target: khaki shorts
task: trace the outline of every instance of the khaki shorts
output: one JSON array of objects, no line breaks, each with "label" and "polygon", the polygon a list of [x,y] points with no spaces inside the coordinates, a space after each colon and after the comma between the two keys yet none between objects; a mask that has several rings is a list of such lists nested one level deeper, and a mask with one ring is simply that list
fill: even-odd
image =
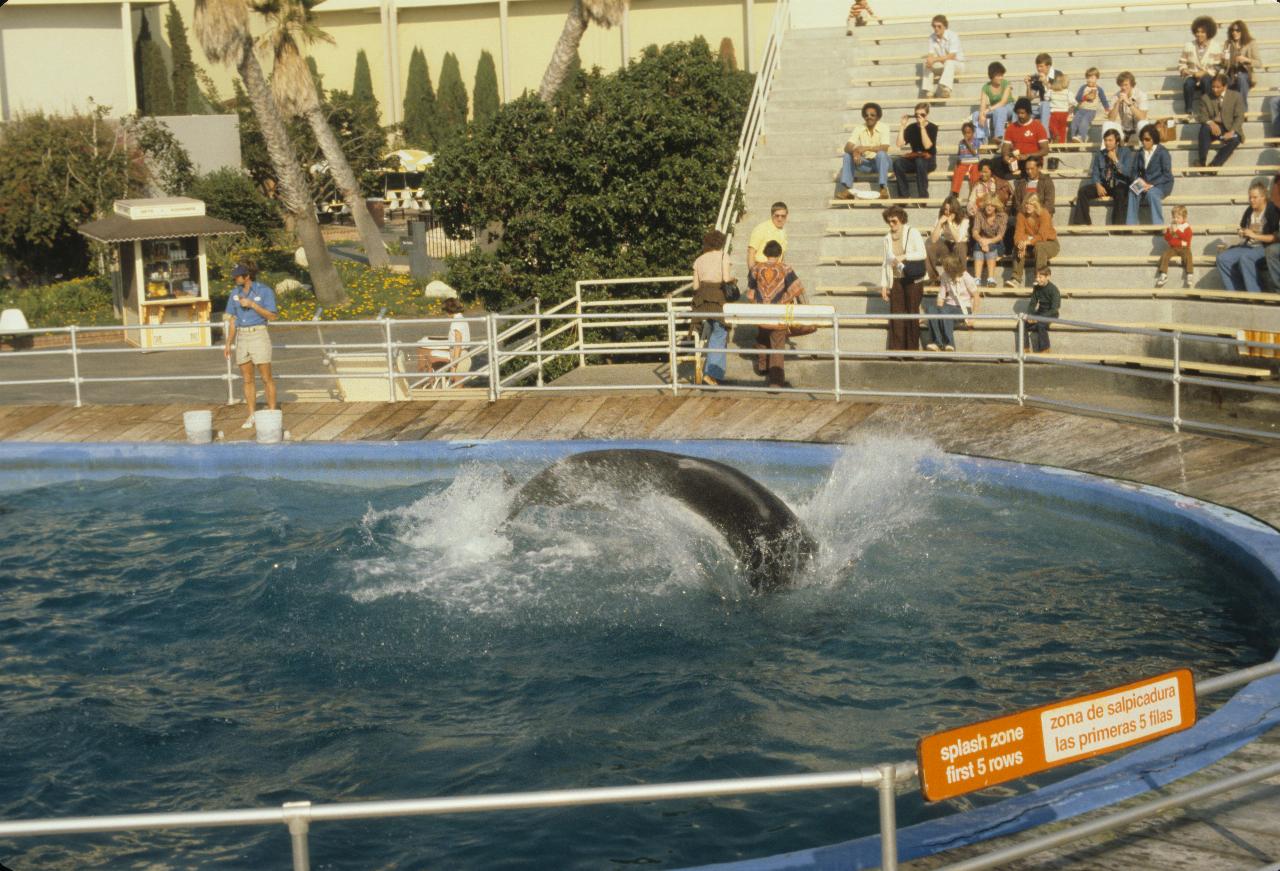
[{"label": "khaki shorts", "polygon": [[237,329],[235,339],[236,364],[241,365],[251,362],[258,365],[269,364],[272,360],[272,345],[268,330],[265,324]]}]

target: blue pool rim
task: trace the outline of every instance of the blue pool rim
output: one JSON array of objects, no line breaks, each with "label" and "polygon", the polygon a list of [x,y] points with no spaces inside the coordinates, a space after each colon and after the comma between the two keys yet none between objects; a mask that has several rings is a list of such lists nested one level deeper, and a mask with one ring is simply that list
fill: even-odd
[{"label": "blue pool rim", "polygon": [[[175,443],[0,443],[0,500],[13,491],[68,481],[107,480],[130,475],[212,479],[234,474],[249,477],[348,483],[354,486],[409,484],[416,479],[404,467],[416,463],[417,480],[443,476],[459,462],[540,462],[585,450],[630,447],[671,450],[726,461],[759,464],[782,459],[792,466],[829,466],[845,446],[760,441],[420,441],[286,444],[269,446],[241,443],[198,446]],[[1082,814],[1163,786],[1213,763],[1280,724],[1280,675],[1251,682],[1193,728],[1139,748],[1101,766],[995,804],[899,829],[899,859],[908,861]],[[1280,596],[1280,532],[1237,511],[1156,487],[1057,468],[946,454],[946,462],[965,475],[1012,488],[1051,494],[1067,503],[1117,510],[1157,526],[1188,534],[1250,569]],[[881,863],[879,835],[772,856],[699,867],[721,871],[875,868]],[[901,760],[877,759],[867,764]]]}]

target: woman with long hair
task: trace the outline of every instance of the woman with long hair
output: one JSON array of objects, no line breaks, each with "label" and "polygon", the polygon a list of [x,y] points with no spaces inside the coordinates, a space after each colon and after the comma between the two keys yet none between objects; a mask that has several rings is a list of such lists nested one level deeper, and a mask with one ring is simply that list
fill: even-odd
[{"label": "woman with long hair", "polygon": [[1240,93],[1246,112],[1248,109],[1248,93],[1253,84],[1253,69],[1260,62],[1257,52],[1257,44],[1251,35],[1246,23],[1242,20],[1235,20],[1229,25],[1227,38],[1223,47],[1223,71],[1230,79],[1230,87]]}]

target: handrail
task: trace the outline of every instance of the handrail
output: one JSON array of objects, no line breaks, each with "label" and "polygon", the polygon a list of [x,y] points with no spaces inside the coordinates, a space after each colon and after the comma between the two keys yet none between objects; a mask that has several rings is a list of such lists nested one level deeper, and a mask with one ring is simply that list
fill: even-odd
[{"label": "handrail", "polygon": [[[310,866],[308,837],[311,824],[321,822],[570,807],[858,787],[878,790],[882,869],[897,871],[896,786],[919,778],[915,759],[831,772],[497,794],[319,804],[308,801],[290,801],[277,808],[248,808],[191,812],[153,813],[0,821],[0,838],[235,826],[287,825],[291,835],[294,871],[308,871]],[[1280,763],[1273,763],[1091,822],[952,866],[955,870],[976,871],[1161,812],[1280,774]],[[1205,679],[1195,688],[1198,697],[1280,673],[1280,661],[1273,661]]]},{"label": "handrail", "polygon": [[732,238],[732,228],[738,218],[738,199],[743,194],[763,125],[765,113],[775,74],[779,65],[783,40],[790,25],[790,0],[778,0],[762,60],[744,120],[733,165],[722,198],[715,225],[716,229],[727,235],[726,250]]}]

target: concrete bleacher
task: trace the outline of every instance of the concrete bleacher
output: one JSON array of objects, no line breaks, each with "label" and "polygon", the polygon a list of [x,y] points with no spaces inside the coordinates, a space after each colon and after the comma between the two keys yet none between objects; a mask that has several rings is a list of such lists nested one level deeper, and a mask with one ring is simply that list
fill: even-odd
[{"label": "concrete bleacher", "polygon": [[[1243,143],[1221,171],[1193,167],[1198,126],[1184,116],[1176,61],[1194,15],[1183,6],[1126,11],[1123,23],[1106,14],[1023,16],[1015,19],[952,21],[962,40],[968,63],[949,99],[931,99],[931,120],[939,125],[939,169],[931,175],[929,200],[889,200],[907,206],[912,224],[926,233],[946,192],[961,123],[973,113],[989,61],[1002,60],[1017,88],[1039,51],[1049,51],[1077,85],[1088,66],[1098,66],[1109,97],[1119,71],[1130,69],[1151,98],[1151,116],[1178,118],[1172,151],[1176,183],[1167,205],[1186,203],[1195,229],[1196,282],[1184,290],[1180,263],[1175,258],[1166,288],[1153,288],[1155,265],[1165,246],[1157,226],[1108,227],[1109,202],[1092,205],[1093,227],[1068,227],[1070,209],[1101,135],[1100,118],[1091,131],[1092,144],[1054,146],[1058,226],[1062,251],[1054,263],[1055,282],[1064,291],[1062,318],[1141,327],[1167,335],[1123,335],[1095,329],[1055,330],[1052,350],[1066,360],[1103,356],[1148,360],[1154,369],[1172,354],[1169,333],[1231,337],[1242,329],[1280,332],[1280,294],[1225,293],[1213,261],[1219,240],[1233,241],[1250,182],[1280,173],[1280,133],[1270,122],[1273,102],[1280,101],[1280,17],[1273,6],[1252,3],[1206,7],[1221,24],[1244,18],[1258,42],[1264,66],[1254,76]],[[792,31],[787,36],[745,196],[747,211],[736,228],[735,267],[743,275],[746,234],[766,216],[773,200],[790,205],[788,262],[797,270],[812,303],[834,305],[840,314],[877,314],[888,312],[879,295],[883,200],[836,200],[841,151],[865,101],[879,102],[896,137],[900,117],[919,101],[919,58],[928,39],[927,17],[861,27],[848,37],[841,21],[829,29]],[[1217,375],[1268,375],[1267,360],[1244,358],[1228,347],[1188,342],[1181,351],[1185,359],[1228,368]],[[957,333],[957,350],[1001,354],[1012,351],[1011,321],[998,321]],[[841,348],[847,351],[881,351],[884,347],[884,322],[868,321],[865,325],[841,327]],[[982,313],[1011,315],[1025,308],[1029,289],[986,288]],[[800,349],[830,347],[829,330],[795,340]],[[804,386],[806,363],[788,364],[789,380]],[[747,360],[731,360],[730,376],[750,377]],[[874,176],[859,176],[858,189],[875,189]],[[814,373],[825,372],[830,364],[814,362]]]}]

